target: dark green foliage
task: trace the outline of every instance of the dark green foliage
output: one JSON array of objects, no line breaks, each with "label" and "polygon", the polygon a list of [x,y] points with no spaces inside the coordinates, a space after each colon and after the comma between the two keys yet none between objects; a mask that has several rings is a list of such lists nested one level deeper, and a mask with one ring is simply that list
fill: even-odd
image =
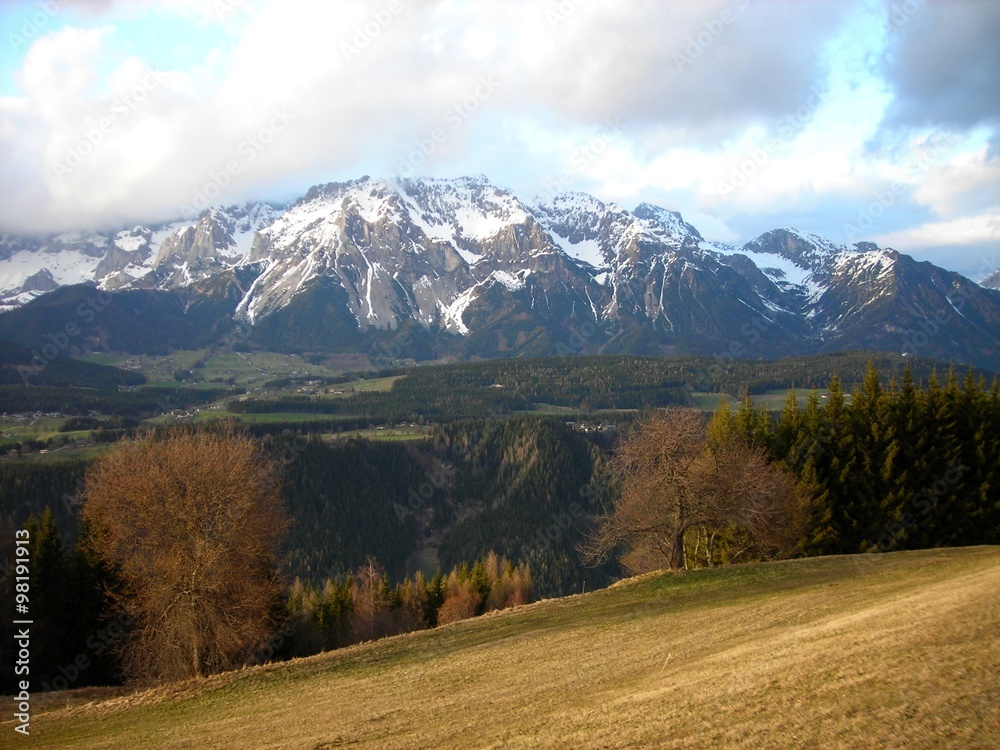
[{"label": "dark green foliage", "polygon": [[790,401],[774,425],[769,443],[772,456],[795,472],[804,491],[811,497],[810,520],[801,550],[807,554],[834,554],[990,543],[1000,541],[1000,441],[1000,397],[970,372],[961,386],[953,372],[943,388],[933,372],[925,387],[917,386],[908,370],[885,388],[876,368],[870,365],[865,377],[848,399],[836,377],[830,380],[829,393],[822,401],[814,391],[804,412]]},{"label": "dark green foliage", "polygon": [[[287,539],[289,574],[305,581],[318,582],[343,575],[357,568],[371,555],[376,556],[396,579],[404,576],[406,559],[417,547],[417,530],[413,515],[399,510],[407,507],[409,493],[427,481],[423,465],[429,460],[406,445],[356,440],[325,444],[318,440],[270,439],[265,440],[284,464],[284,491],[287,507],[293,520]],[[446,524],[450,518],[442,493],[425,501],[438,512],[437,523]]]},{"label": "dark green foliage", "polygon": [[224,300],[199,298],[195,290],[166,291],[152,290],[130,290],[112,293],[100,291],[86,283],[59,288],[33,300],[22,307],[0,316],[0,338],[17,343],[29,349],[39,348],[51,340],[50,336],[67,335],[67,353],[74,354],[90,351],[106,351],[154,354],[164,354],[173,349],[197,349],[219,339],[233,326],[232,305]]},{"label": "dark green foliage", "polygon": [[[535,410],[546,405],[583,410],[627,410],[691,404],[691,389],[754,394],[768,390],[795,387],[824,387],[835,373],[850,385],[863,382],[870,353],[849,353],[764,361],[754,361],[703,357],[569,356],[560,358],[496,360],[410,369],[388,392],[359,392],[347,398],[289,397],[283,399],[232,401],[227,408],[238,413],[309,413],[383,421],[443,422],[472,417],[488,417]],[[935,363],[887,354],[875,356],[875,362],[887,376],[900,376],[907,361],[921,377],[929,376]]]},{"label": "dark green foliage", "polygon": [[216,387],[212,388],[186,388],[140,387],[130,390],[115,390],[66,387],[0,385],[0,413],[37,412],[58,412],[64,415],[86,415],[92,411],[108,415],[124,417],[152,417],[178,409],[210,403],[230,394],[241,393],[242,389]]},{"label": "dark green foliage", "polygon": [[[118,368],[86,362],[71,358],[65,349],[61,349],[48,339],[43,339],[31,349],[8,341],[0,341],[0,385],[61,387],[70,386],[103,389],[115,389],[120,385],[131,386],[146,384],[146,377],[138,373],[126,371]],[[67,336],[65,340],[68,344],[71,339]]]},{"label": "dark green foliage", "polygon": [[79,496],[87,463],[82,461],[65,461],[41,464],[30,463],[23,460],[16,462],[0,462],[0,527],[21,528],[32,515],[40,518],[47,509],[51,511],[65,542],[75,538],[77,520],[76,513],[82,501]]},{"label": "dark green foliage", "polygon": [[614,569],[591,570],[580,565],[577,548],[606,499],[598,475],[603,453],[593,442],[556,419],[523,417],[506,420],[469,420],[438,427],[428,442],[402,444],[355,440],[325,444],[317,439],[269,438],[269,445],[286,465],[284,493],[293,524],[288,539],[289,575],[316,584],[354,570],[373,554],[397,580],[407,571],[407,560],[421,548],[436,550],[442,565],[450,566],[485,556],[488,551],[531,564],[536,590],[544,596],[557,595],[608,584]]},{"label": "dark green foliage", "polygon": [[489,550],[531,564],[536,592],[541,596],[554,596],[579,591],[583,586],[598,587],[609,584],[614,568],[592,570],[581,566],[578,548],[607,499],[599,474],[604,459],[601,450],[584,436],[554,419],[515,418],[503,421],[495,420],[473,421],[444,426],[435,433],[434,443],[456,465],[456,502],[463,519],[444,537],[439,551],[442,564],[449,566],[484,556]]},{"label": "dark green foliage", "polygon": [[297,297],[297,303],[280,309],[265,317],[250,329],[250,339],[264,348],[281,352],[324,351],[360,351],[365,345],[364,337],[350,311],[347,294],[342,285],[327,279],[320,283],[312,286]]},{"label": "dark green foliage", "polygon": [[[53,513],[47,508],[38,518],[34,516],[16,527],[28,531],[30,542],[27,563],[30,573],[29,611],[32,622],[30,647],[31,655],[29,678],[33,693],[112,683],[118,680],[118,665],[114,655],[113,642],[126,631],[127,623],[109,619],[104,587],[112,584],[111,576],[86,550],[86,544],[77,544],[69,549],[64,545]],[[13,624],[9,617],[0,621],[0,661],[4,666],[0,680],[0,691],[7,695],[15,692]],[[15,574],[13,552],[9,540],[13,540],[13,533],[5,537],[2,550],[4,567],[3,583],[0,587],[0,605],[4,612],[14,612]]]}]

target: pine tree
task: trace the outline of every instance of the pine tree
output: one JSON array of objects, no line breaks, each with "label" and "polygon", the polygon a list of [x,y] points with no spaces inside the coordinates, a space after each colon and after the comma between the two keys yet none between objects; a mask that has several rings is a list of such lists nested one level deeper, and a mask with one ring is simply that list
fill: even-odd
[{"label": "pine tree", "polygon": [[794,388],[788,392],[784,408],[773,431],[771,442],[771,452],[775,459],[780,461],[787,467],[793,469],[800,465],[800,458],[797,451],[797,443],[800,433],[804,427],[804,417],[798,403],[798,398]]},{"label": "pine tree", "polygon": [[710,446],[715,447],[725,444],[735,434],[735,419],[725,396],[721,396],[717,407],[706,428],[707,439]]},{"label": "pine tree", "polygon": [[857,498],[854,479],[858,458],[852,424],[839,378],[835,375],[831,378],[827,400],[821,411],[822,422],[819,433],[823,445],[822,460],[816,462],[816,477],[828,494],[826,505],[828,509],[833,542],[832,547],[825,551],[829,553],[852,553],[860,551],[864,532],[856,513]]},{"label": "pine tree", "polygon": [[[80,684],[104,685],[118,683],[121,678],[119,661],[117,657],[120,646],[128,632],[131,624],[127,618],[113,615],[112,606],[113,597],[108,593],[119,590],[121,583],[95,552],[91,537],[92,533],[90,523],[85,519],[80,519],[78,527],[77,540],[69,556],[69,563],[71,571],[72,589],[68,598],[72,605],[75,615],[72,627],[77,639],[76,653],[87,652],[89,664],[85,675],[81,675]],[[89,636],[99,634],[96,644]]]},{"label": "pine tree", "polygon": [[849,501],[849,511],[858,529],[860,549],[865,550],[877,545],[885,530],[879,523],[887,514],[887,504],[893,502],[891,482],[896,470],[895,462],[900,448],[895,443],[895,428],[889,403],[889,397],[882,388],[879,375],[872,361],[869,361],[862,385],[852,393],[849,423],[857,458],[851,477],[844,487],[844,499]]},{"label": "pine tree", "polygon": [[914,485],[920,482],[920,457],[924,449],[919,413],[918,394],[910,370],[907,366],[903,372],[901,384],[888,405],[888,422],[892,431],[886,445],[881,474],[885,494],[881,509],[881,516],[876,545],[883,552],[910,546],[912,533],[918,521],[913,504]]},{"label": "pine tree", "polygon": [[814,389],[808,397],[806,408],[801,418],[801,428],[786,460],[786,465],[797,473],[799,492],[808,499],[807,510],[808,519],[801,550],[804,554],[811,555],[829,554],[838,547],[838,536],[835,528],[830,492],[827,482],[833,432],[825,422],[818,392]]},{"label": "pine tree", "polygon": [[[75,654],[73,650],[77,642],[73,628],[75,616],[71,577],[72,571],[51,509],[46,507],[40,519],[31,516],[25,525],[30,538],[29,555],[31,574],[31,611],[34,622],[31,644],[32,658],[32,674],[37,675],[43,683],[48,684],[59,676],[58,667],[74,660]],[[60,684],[59,688],[76,687],[75,683],[64,686]]]},{"label": "pine tree", "polygon": [[958,391],[953,370],[945,387],[941,386],[936,372],[932,373],[927,388],[922,394],[921,404],[923,413],[922,424],[931,448],[924,457],[925,468],[922,486],[915,489],[916,503],[925,519],[914,530],[914,545],[921,548],[945,545],[953,535],[954,528],[958,519],[947,477],[949,471],[961,466],[961,448],[957,441],[958,425]]},{"label": "pine tree", "polygon": [[743,400],[739,409],[733,419],[733,431],[735,436],[751,448],[765,449],[769,447],[771,428],[770,418],[768,412],[762,409],[758,410],[748,393]]},{"label": "pine tree", "polygon": [[439,568],[435,575],[427,585],[426,592],[426,601],[425,618],[429,627],[436,627],[438,623],[437,615],[439,610],[444,603],[446,591],[446,582]]}]

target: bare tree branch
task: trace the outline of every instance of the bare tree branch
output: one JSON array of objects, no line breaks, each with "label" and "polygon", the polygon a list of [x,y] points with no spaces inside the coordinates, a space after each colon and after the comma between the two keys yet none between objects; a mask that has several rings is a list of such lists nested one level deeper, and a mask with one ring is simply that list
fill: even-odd
[{"label": "bare tree branch", "polygon": [[[591,562],[600,562],[615,554],[635,574],[655,567],[680,568],[693,564],[713,565],[751,555],[767,557],[785,553],[795,540],[798,503],[792,478],[769,463],[764,452],[733,440],[707,442],[705,418],[697,411],[672,407],[647,419],[621,441],[610,467],[620,492],[617,502],[583,552]],[[689,530],[694,540],[693,555],[688,552],[687,539]]]},{"label": "bare tree branch", "polygon": [[278,541],[287,526],[275,477],[275,465],[247,435],[230,425],[215,430],[175,433],[161,439],[151,437],[132,443],[123,443],[97,461],[87,474],[84,516],[92,525],[94,549],[117,573],[124,586],[115,594],[119,605],[132,619],[133,629],[122,655],[131,677],[144,680],[198,676],[237,665],[242,657],[270,635],[273,603],[280,594],[275,568]]}]

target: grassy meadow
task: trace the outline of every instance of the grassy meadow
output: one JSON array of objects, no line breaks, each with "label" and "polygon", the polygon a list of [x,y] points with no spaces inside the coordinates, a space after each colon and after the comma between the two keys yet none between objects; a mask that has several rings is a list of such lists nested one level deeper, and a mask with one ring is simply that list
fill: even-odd
[{"label": "grassy meadow", "polygon": [[43,748],[439,748],[996,748],[1000,739],[1000,547],[979,547],[807,559],[674,574],[649,574],[600,591],[536,604],[471,620],[315,656],[142,691],[90,689],[34,696],[30,742],[15,738],[10,720],[0,726],[3,746]]}]

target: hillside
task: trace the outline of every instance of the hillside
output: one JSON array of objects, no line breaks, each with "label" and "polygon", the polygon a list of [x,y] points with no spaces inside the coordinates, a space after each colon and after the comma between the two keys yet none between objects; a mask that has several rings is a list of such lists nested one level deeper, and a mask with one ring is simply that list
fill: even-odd
[{"label": "hillside", "polygon": [[[86,362],[63,356],[48,357],[11,342],[0,340],[0,386],[47,386],[57,388],[70,387],[115,390],[120,386],[134,386],[146,384],[147,380],[143,375],[108,366]],[[47,349],[46,354],[52,353]]]},{"label": "hillside", "polygon": [[[543,602],[509,612],[309,658],[129,695],[98,691],[38,696],[33,700],[32,748],[206,747],[219,748],[393,748],[860,747],[995,747],[1000,745],[1000,643],[1000,547],[979,547],[859,556],[817,558],[674,575],[654,574],[590,594]],[[9,720],[2,725],[3,736],[11,737]]]}]

